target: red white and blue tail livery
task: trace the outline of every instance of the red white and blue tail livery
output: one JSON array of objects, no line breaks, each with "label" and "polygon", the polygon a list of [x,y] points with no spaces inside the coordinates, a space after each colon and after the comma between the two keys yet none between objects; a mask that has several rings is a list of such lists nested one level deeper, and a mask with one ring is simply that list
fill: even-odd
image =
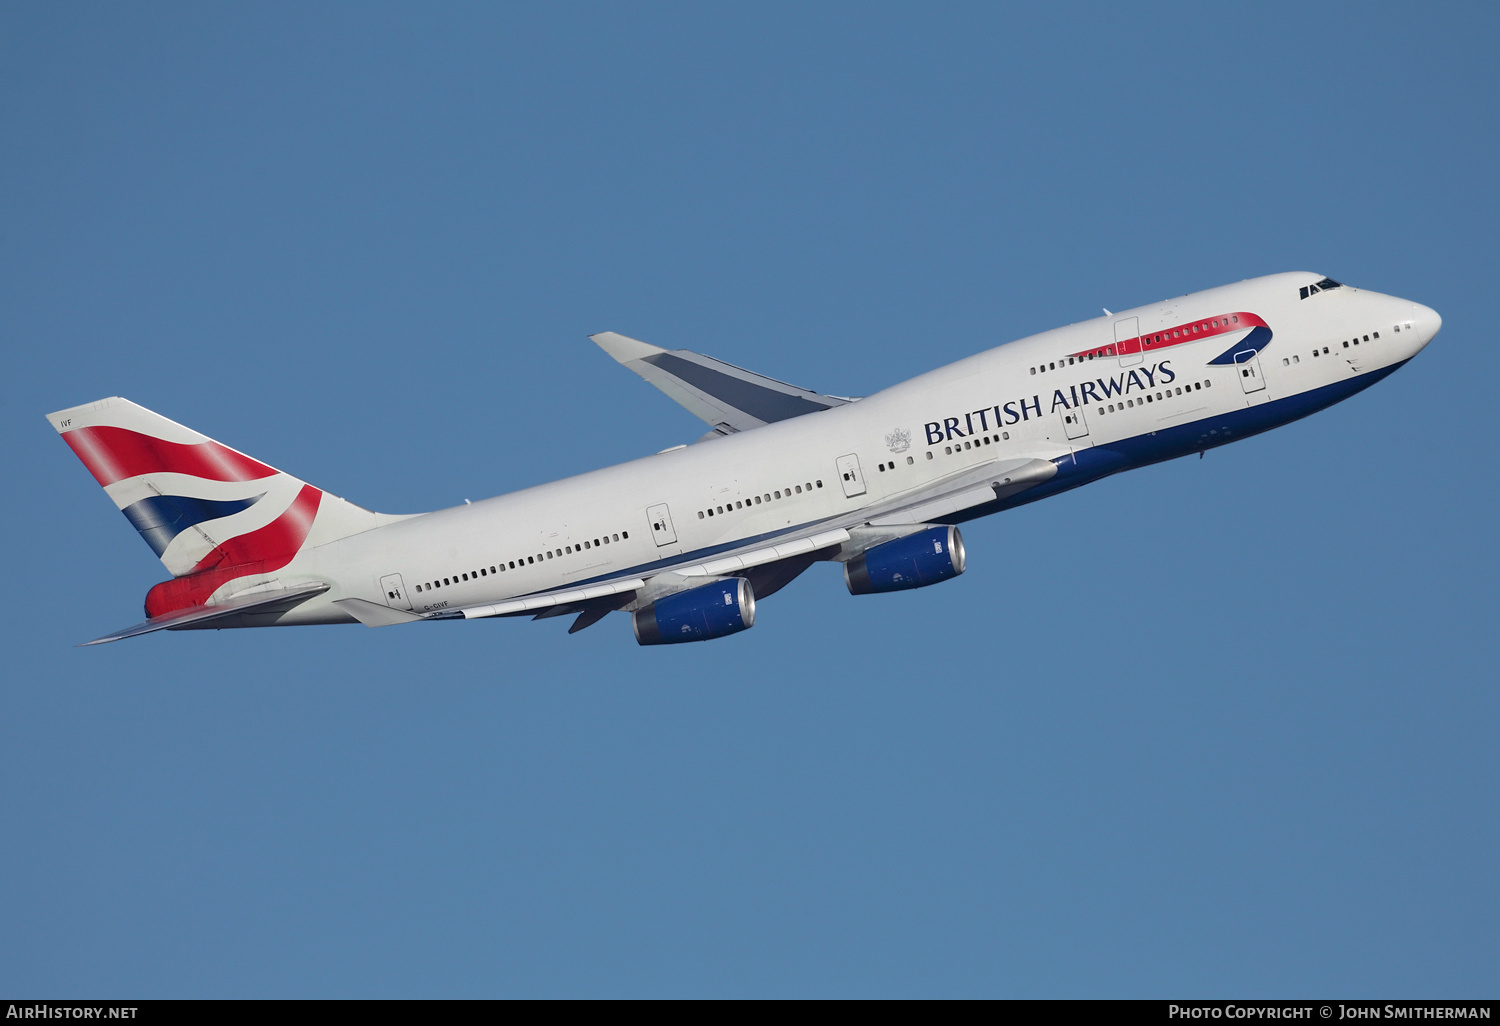
[{"label": "red white and blue tail livery", "polygon": [[173,576],[147,592],[145,621],[90,644],[166,629],[358,622],[373,626],[437,619],[573,615],[575,632],[618,610],[629,614],[641,645],[705,640],[743,631],[755,623],[756,605],[820,559],[841,562],[849,592],[866,595],[926,586],[963,573],[968,563],[958,524],[1150,463],[1198,452],[1297,420],[1363,390],[1404,364],[1435,336],[1442,321],[1430,307],[1297,272],[1254,279],[1122,312],[1008,343],[858,400],[806,390],[687,350],[668,351],[609,331],[592,337],[603,350],[704,421],[710,430],[695,444],[520,492],[421,515],[375,514],[120,397],[49,414],[50,422]]},{"label": "red white and blue tail livery", "polygon": [[[295,577],[283,574],[305,548],[400,520],[371,513],[118,396],[51,415],[54,427],[174,577],[150,589],[146,601],[147,622],[168,626],[221,621],[231,608],[247,615],[246,599],[281,598]],[[296,591],[326,590],[321,581],[306,580],[295,586]]]}]

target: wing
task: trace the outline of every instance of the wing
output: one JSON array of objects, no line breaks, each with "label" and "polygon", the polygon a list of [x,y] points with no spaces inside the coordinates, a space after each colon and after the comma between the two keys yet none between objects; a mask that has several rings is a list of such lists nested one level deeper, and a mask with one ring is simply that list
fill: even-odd
[{"label": "wing", "polygon": [[850,403],[851,399],[821,394],[739,368],[713,358],[685,350],[670,351],[610,331],[589,336],[607,353],[709,425],[718,436],[733,433]]},{"label": "wing", "polygon": [[680,563],[653,568],[649,574],[612,579],[581,588],[543,592],[495,603],[443,611],[427,616],[433,619],[463,618],[467,619],[537,613],[539,618],[597,605],[608,605],[607,600],[625,596],[619,605],[627,604],[651,582],[662,578],[707,579],[733,575],[740,571],[808,554],[840,544],[850,538],[848,530],[835,528],[811,533],[790,531],[784,540],[750,546],[705,560],[694,561],[690,558]]},{"label": "wing", "polygon": [[928,485],[899,495],[861,511],[868,526],[889,527],[944,521],[958,513],[1018,494],[1051,479],[1057,472],[1057,465],[1046,459],[1020,458],[1009,460],[995,460],[951,474]]},{"label": "wing", "polygon": [[691,554],[674,563],[643,567],[581,587],[540,592],[499,602],[425,614],[425,619],[470,619],[533,614],[535,619],[578,613],[570,633],[582,630],[614,610],[725,576],[749,576],[760,598],[771,594],[819,559],[848,559],[876,543],[906,534],[914,526],[943,520],[974,507],[1004,499],[1049,480],[1058,470],[1048,459],[995,460],[960,471],[925,486],[828,520],[800,526],[707,558]]}]

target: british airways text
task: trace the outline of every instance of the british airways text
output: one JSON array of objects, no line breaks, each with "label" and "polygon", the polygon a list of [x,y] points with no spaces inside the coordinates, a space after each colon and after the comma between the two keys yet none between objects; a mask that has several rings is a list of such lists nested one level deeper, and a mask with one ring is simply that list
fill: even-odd
[{"label": "british airways text", "polygon": [[[1054,390],[1047,413],[1069,409],[1090,403],[1101,403],[1116,396],[1123,397],[1136,390],[1144,391],[1172,382],[1177,376],[1165,360],[1147,367],[1136,368],[1108,378],[1102,377]],[[1043,398],[1039,395],[1028,397],[924,424],[928,445],[987,431],[991,428],[990,417],[994,418],[994,427],[1013,424],[1043,415]]]}]

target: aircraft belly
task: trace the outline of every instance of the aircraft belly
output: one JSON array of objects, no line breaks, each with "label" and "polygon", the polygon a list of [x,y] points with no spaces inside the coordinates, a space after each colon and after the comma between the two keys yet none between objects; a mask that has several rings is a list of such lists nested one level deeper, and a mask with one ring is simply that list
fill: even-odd
[{"label": "aircraft belly", "polygon": [[1214,448],[1299,420],[1366,389],[1404,365],[1402,361],[1350,380],[1340,381],[1284,397],[1233,410],[1215,412],[1193,421],[1121,438],[1056,460],[1059,470],[1055,478],[1014,497],[983,507],[973,507],[955,518],[969,520],[1026,504],[1066,491],[1116,473]]}]

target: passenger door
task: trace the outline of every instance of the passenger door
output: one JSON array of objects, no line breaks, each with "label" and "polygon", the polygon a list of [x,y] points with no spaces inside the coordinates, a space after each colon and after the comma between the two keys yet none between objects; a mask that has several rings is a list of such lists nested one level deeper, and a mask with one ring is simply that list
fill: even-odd
[{"label": "passenger door", "polygon": [[1128,317],[1116,321],[1114,326],[1115,340],[1115,352],[1120,358],[1120,366],[1127,366],[1142,363],[1143,356],[1138,317]]},{"label": "passenger door", "polygon": [[857,455],[849,454],[838,458],[836,463],[844,493],[848,497],[854,497],[866,493],[866,486],[862,476]]},{"label": "passenger door", "polygon": [[1064,424],[1066,437],[1071,440],[1085,437],[1090,433],[1086,421],[1084,408],[1080,406],[1073,409],[1064,409],[1059,412]]},{"label": "passenger door", "polygon": [[668,507],[665,503],[648,507],[647,513],[654,540],[659,547],[677,542]]},{"label": "passenger door", "polygon": [[1257,350],[1252,349],[1234,354],[1234,361],[1243,391],[1248,394],[1260,391],[1266,387],[1261,371]]},{"label": "passenger door", "polygon": [[380,582],[386,603],[393,608],[410,610],[413,608],[405,588],[400,574],[392,574],[381,577]]}]

